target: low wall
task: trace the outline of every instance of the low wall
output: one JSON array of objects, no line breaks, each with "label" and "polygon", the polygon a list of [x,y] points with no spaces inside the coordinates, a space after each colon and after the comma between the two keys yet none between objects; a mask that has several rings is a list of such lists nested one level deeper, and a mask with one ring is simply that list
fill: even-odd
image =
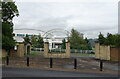
[{"label": "low wall", "polygon": [[[15,57],[15,56],[20,57],[24,57],[25,50],[24,45],[25,44],[17,44],[18,46],[17,51],[13,50],[15,49],[10,49],[10,56]],[[7,53],[5,49],[2,49],[2,57],[6,57],[7,55]]]},{"label": "low wall", "polygon": [[119,52],[120,50],[120,46],[119,48],[111,47],[110,50],[110,57],[112,61],[118,61],[120,58]]},{"label": "low wall", "polygon": [[66,45],[66,52],[64,53],[51,53],[53,52],[49,53],[49,44],[50,43],[46,42],[44,44],[44,57],[48,58],[52,57],[53,58],[70,58],[70,43],[67,42]]},{"label": "low wall", "polygon": [[17,53],[16,51],[18,57],[24,57],[25,51],[25,47],[23,43],[19,44],[17,45],[19,45],[17,49]]},{"label": "low wall", "polygon": [[104,60],[110,60],[110,46],[100,46],[100,58]]},{"label": "low wall", "polygon": [[[2,49],[2,57],[6,57],[7,55],[7,51],[4,49]],[[14,51],[12,48],[10,51],[10,56],[15,56]]]},{"label": "low wall", "polygon": [[120,52],[120,46],[119,48],[115,47],[113,47],[101,45],[98,43],[96,43],[95,48],[95,57],[98,59],[108,60],[117,61],[120,59],[119,50]]},{"label": "low wall", "polygon": [[6,57],[7,53],[5,49],[2,49],[2,57]]},{"label": "low wall", "polygon": [[45,57],[50,58],[50,57],[55,58],[69,58],[71,56],[69,54],[65,53],[47,53],[47,55],[45,55]]},{"label": "low wall", "polygon": [[95,48],[95,56],[97,59],[110,60],[110,46],[99,45],[99,43],[96,43]]}]

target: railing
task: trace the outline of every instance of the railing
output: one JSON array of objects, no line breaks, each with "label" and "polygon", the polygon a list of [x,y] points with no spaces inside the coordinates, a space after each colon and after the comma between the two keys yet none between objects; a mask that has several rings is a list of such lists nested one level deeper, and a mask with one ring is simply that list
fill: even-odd
[{"label": "railing", "polygon": [[75,49],[71,49],[71,53],[80,53],[91,54],[95,54],[93,50],[81,50]]},{"label": "railing", "polygon": [[[70,52],[73,53],[79,53],[83,54],[81,53],[86,54],[94,54],[96,53],[92,50],[83,50],[75,49],[71,49]],[[66,51],[66,49],[51,49],[50,48],[49,53],[65,53]],[[44,51],[44,48],[31,48],[32,51]]]},{"label": "railing", "polygon": [[31,48],[32,51],[44,51],[44,48]]},{"label": "railing", "polygon": [[66,49],[53,49],[49,50],[49,53],[65,53],[66,51]]},{"label": "railing", "polygon": [[89,57],[87,56],[91,57],[94,57],[95,56],[95,52],[92,50],[81,50],[71,49],[71,53],[70,56],[73,57],[82,57],[80,56],[86,57],[84,56]]}]

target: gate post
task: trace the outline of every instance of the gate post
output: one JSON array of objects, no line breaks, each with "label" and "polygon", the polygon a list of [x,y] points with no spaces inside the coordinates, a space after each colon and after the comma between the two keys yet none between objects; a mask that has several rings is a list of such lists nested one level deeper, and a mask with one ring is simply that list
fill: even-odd
[{"label": "gate post", "polygon": [[49,51],[49,42],[44,42],[44,55],[46,58]]},{"label": "gate post", "polygon": [[69,59],[70,55],[70,42],[67,41],[66,44],[66,55]]}]

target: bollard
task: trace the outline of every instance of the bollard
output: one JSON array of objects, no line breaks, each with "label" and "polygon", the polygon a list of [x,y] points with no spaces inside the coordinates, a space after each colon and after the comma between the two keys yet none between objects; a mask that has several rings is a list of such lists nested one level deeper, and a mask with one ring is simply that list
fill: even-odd
[{"label": "bollard", "polygon": [[50,58],[50,68],[52,68],[53,64],[53,60],[54,59]]},{"label": "bollard", "polygon": [[100,71],[104,70],[103,69],[103,62],[104,61],[100,60]]},{"label": "bollard", "polygon": [[75,57],[74,62],[74,69],[77,69],[77,59]]},{"label": "bollard", "polygon": [[27,66],[29,66],[29,57],[27,57]]},{"label": "bollard", "polygon": [[6,64],[9,65],[9,56],[7,56],[6,60]]}]

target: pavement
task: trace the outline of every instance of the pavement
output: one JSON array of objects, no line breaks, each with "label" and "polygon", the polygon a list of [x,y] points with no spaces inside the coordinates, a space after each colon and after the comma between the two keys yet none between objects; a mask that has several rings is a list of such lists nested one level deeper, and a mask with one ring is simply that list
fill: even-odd
[{"label": "pavement", "polygon": [[65,71],[50,70],[37,69],[27,68],[20,68],[8,67],[4,67],[3,65],[2,70],[2,76],[5,77],[118,77],[118,75],[114,74],[108,74],[98,73],[94,73],[80,72]]},{"label": "pavement", "polygon": [[113,74],[117,75],[118,73],[119,68],[117,67],[119,67],[117,62],[105,61],[103,63],[103,70],[102,72],[98,70],[101,68],[99,68],[100,64],[99,66],[100,63],[98,59],[97,61],[94,57],[87,56],[83,57],[84,56],[78,57],[77,58],[77,68],[78,69],[74,70],[74,61],[73,61],[75,57],[68,59],[53,59],[53,68],[49,68],[49,59],[43,58],[39,56],[34,56],[32,57],[31,55],[30,60],[30,65],[28,68],[26,65],[26,58],[19,58],[11,59],[9,65],[6,65],[6,64],[4,61],[2,66],[4,67],[23,68],[39,69],[50,70],[62,71],[75,72],[92,73],[96,73],[100,74],[98,73],[107,74]]},{"label": "pavement", "polygon": [[[80,63],[83,62],[86,64],[89,64],[90,67],[90,65],[93,66],[95,65],[99,67],[99,62],[100,64],[99,60],[95,60],[95,57],[89,56],[80,56],[76,58],[81,61],[80,62]],[[116,71],[120,70],[120,65],[119,67],[118,62],[114,62],[114,63],[110,61],[103,61],[103,63],[104,69],[113,70],[111,71]]]}]

